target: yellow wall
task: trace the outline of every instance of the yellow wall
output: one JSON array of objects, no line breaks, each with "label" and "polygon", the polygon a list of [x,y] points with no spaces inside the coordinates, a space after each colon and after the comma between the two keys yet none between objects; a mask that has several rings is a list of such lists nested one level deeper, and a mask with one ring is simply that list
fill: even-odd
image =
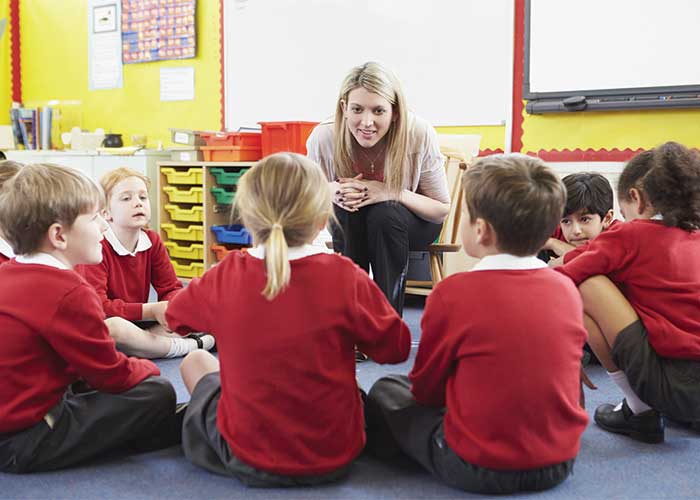
[{"label": "yellow wall", "polygon": [[[124,142],[128,146],[132,134],[147,134],[149,147],[154,147],[159,139],[166,145],[171,144],[169,127],[212,130],[220,130],[220,83],[219,0],[197,0],[197,58],[148,63],[126,64],[123,70],[124,88],[117,89],[88,91],[88,69],[87,0],[58,1],[54,0],[20,0],[22,78],[23,101],[28,105],[41,105],[52,99],[82,101],[82,128],[90,130],[101,127],[110,132],[123,134]],[[160,67],[195,67],[195,97],[194,101],[160,102]]]},{"label": "yellow wall", "polygon": [[536,152],[540,150],[585,149],[648,149],[670,140],[676,141],[691,147],[700,147],[700,109],[678,110],[659,110],[600,112],[583,112],[530,115],[523,111],[523,152]]},{"label": "yellow wall", "polygon": [[437,127],[438,133],[451,134],[477,134],[481,136],[480,148],[482,151],[488,149],[493,151],[499,149],[503,151],[505,148],[505,126],[499,125],[501,126],[473,126],[451,127]]},{"label": "yellow wall", "polygon": [[0,0],[0,19],[6,19],[6,25],[4,34],[0,38],[0,125],[6,125],[10,123],[9,115],[9,111],[11,103],[11,66],[10,49],[9,0]]}]

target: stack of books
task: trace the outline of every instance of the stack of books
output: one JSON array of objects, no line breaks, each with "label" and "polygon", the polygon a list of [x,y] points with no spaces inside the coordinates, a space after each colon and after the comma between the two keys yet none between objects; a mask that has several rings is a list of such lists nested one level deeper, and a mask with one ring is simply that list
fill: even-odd
[{"label": "stack of books", "polygon": [[51,124],[53,111],[51,107],[46,106],[42,108],[23,108],[25,107],[12,108],[10,111],[11,122],[15,139],[16,146],[24,145],[24,149],[52,149],[51,132]]}]

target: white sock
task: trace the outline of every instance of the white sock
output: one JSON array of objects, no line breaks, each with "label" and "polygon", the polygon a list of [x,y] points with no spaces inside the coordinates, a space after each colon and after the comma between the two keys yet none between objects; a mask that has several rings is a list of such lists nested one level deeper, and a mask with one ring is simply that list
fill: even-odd
[{"label": "white sock", "polygon": [[198,347],[196,342],[194,339],[184,338],[170,338],[171,343],[169,351],[165,357],[170,358],[181,357],[185,355]]},{"label": "white sock", "polygon": [[[651,409],[651,408],[639,398],[631,387],[629,382],[625,374],[621,369],[615,372],[607,372],[610,377],[621,390],[625,396],[627,403],[633,414],[639,414]],[[614,409],[619,410],[622,403],[621,403]]]}]

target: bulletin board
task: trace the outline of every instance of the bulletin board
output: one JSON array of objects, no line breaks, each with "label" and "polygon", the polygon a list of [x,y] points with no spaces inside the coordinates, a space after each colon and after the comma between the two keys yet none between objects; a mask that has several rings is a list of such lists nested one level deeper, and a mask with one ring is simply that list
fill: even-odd
[{"label": "bulletin board", "polygon": [[225,124],[228,129],[256,125],[258,121],[304,120],[320,121],[333,115],[341,82],[350,69],[367,61],[378,61],[393,70],[402,82],[410,108],[436,126],[485,125],[501,125],[510,119],[512,91],[513,0],[402,0],[228,0],[224,3],[224,62]]},{"label": "bulletin board", "polygon": [[[122,52],[123,64],[149,62],[160,60],[194,58],[196,51],[196,0],[122,0]],[[105,13],[105,19],[109,19],[109,7],[103,5],[102,9]],[[109,23],[105,22],[105,30]]]}]

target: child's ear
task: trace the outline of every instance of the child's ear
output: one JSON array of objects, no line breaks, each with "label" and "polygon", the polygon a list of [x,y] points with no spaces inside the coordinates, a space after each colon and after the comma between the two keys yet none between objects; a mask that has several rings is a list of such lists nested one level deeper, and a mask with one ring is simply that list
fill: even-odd
[{"label": "child's ear", "polygon": [[602,225],[604,229],[608,228],[612,222],[614,217],[614,212],[611,208],[605,215],[602,221]]},{"label": "child's ear", "polygon": [[633,203],[638,215],[642,215],[648,207],[648,204],[644,195],[643,192],[636,188],[630,188],[629,193],[629,198]]},{"label": "child's ear", "polygon": [[57,222],[52,224],[49,228],[47,232],[48,241],[53,248],[60,250],[65,250],[67,246],[67,241],[64,227],[59,223]]},{"label": "child's ear", "polygon": [[113,219],[108,209],[106,208],[104,208],[101,213],[101,217],[106,221],[108,222],[112,222],[114,220]]},{"label": "child's ear", "polygon": [[477,218],[475,223],[476,225],[476,239],[477,243],[483,246],[489,246],[495,244],[496,240],[496,235],[494,230],[490,223],[485,220],[481,218]]}]

